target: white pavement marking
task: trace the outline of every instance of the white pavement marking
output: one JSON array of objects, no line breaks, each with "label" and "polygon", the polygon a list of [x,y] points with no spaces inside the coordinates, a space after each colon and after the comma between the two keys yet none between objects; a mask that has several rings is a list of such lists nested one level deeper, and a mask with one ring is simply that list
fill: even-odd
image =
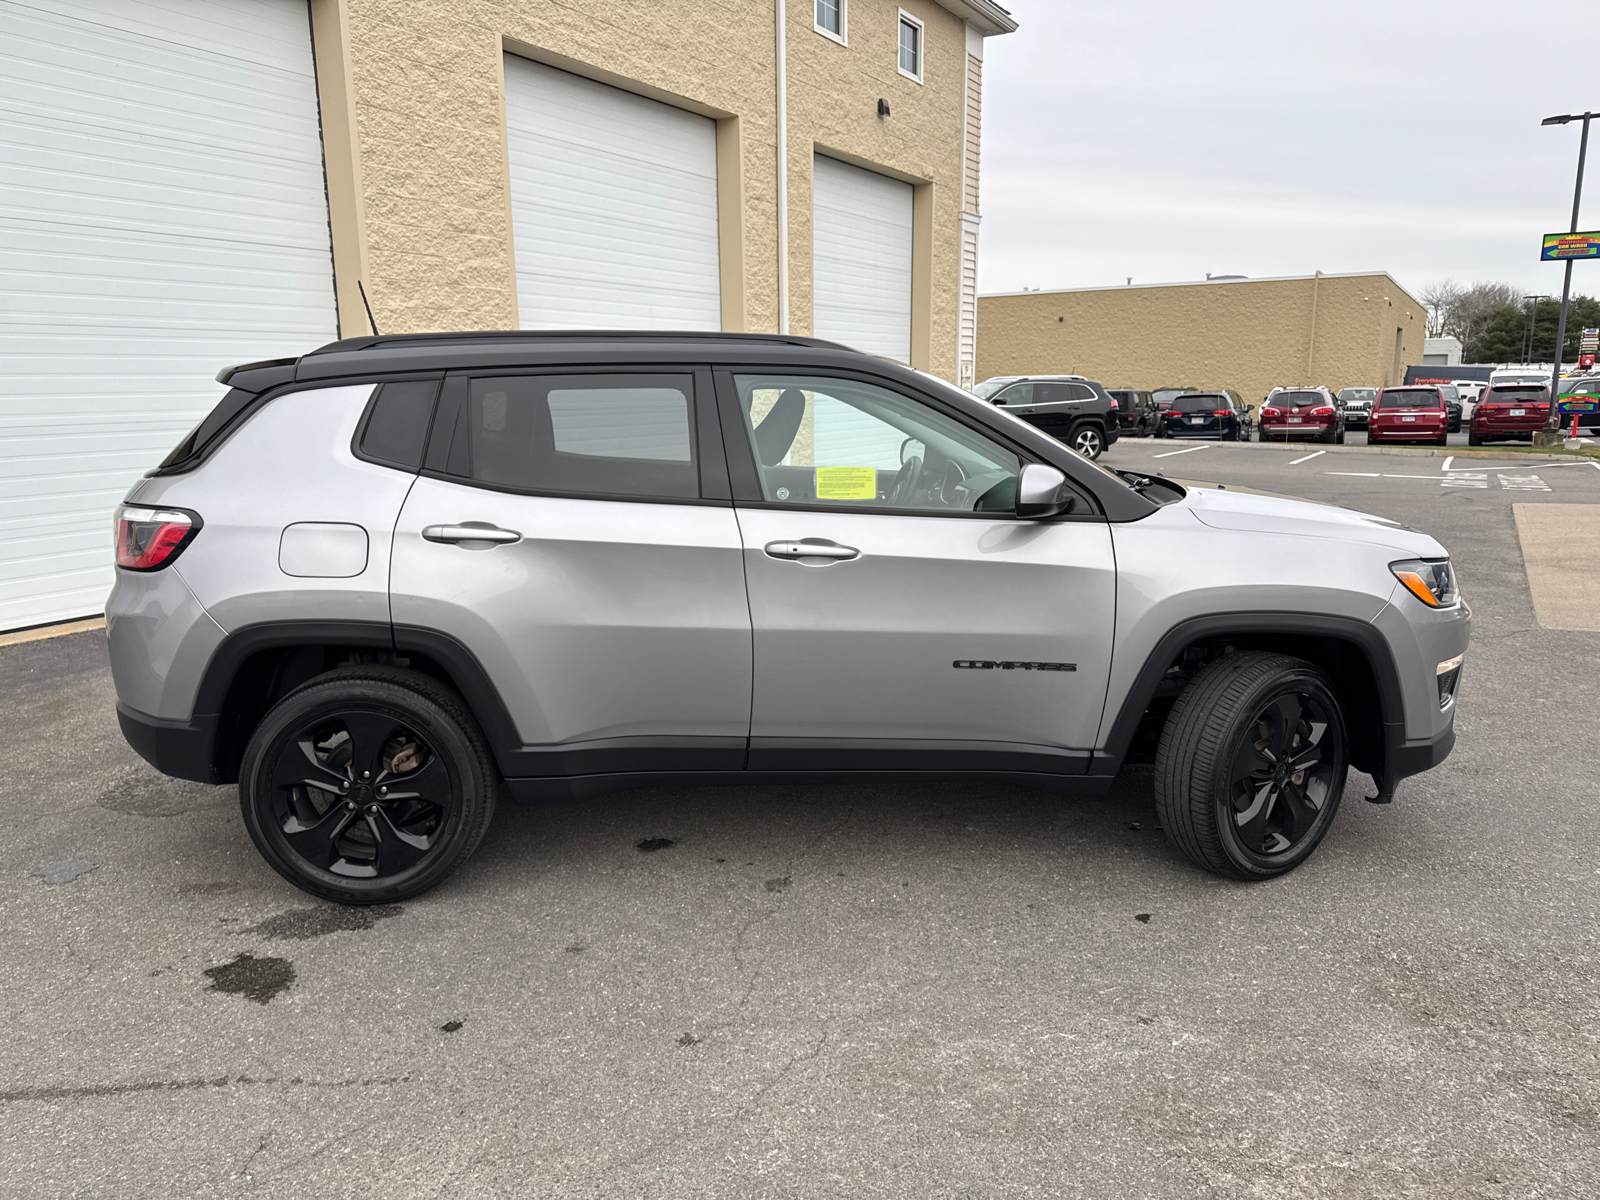
[{"label": "white pavement marking", "polygon": [[1153,458],[1161,458],[1202,450],[1208,447],[1204,445],[1198,445],[1181,450],[1173,451],[1153,456]]},{"label": "white pavement marking", "polygon": [[1484,489],[1488,488],[1487,473],[1480,473],[1455,472],[1440,481],[1442,487]]},{"label": "white pavement marking", "polygon": [[1330,475],[1374,478],[1381,477],[1379,472],[1324,472]]},{"label": "white pavement marking", "polygon": [[1440,471],[1448,473],[1452,467],[1450,465],[1453,461],[1453,456],[1447,456]]},{"label": "white pavement marking", "polygon": [[1318,456],[1326,453],[1326,450],[1320,450],[1298,459],[1291,461],[1290,465],[1296,465],[1313,459]]},{"label": "white pavement marking", "polygon": [[1540,479],[1539,475],[1512,475],[1500,474],[1498,478],[1503,489],[1508,490],[1543,491],[1551,491],[1550,487]]}]

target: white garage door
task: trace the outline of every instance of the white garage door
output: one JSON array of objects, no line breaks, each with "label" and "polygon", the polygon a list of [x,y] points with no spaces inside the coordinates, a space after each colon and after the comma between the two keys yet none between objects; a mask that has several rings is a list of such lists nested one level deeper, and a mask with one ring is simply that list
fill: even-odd
[{"label": "white garage door", "polygon": [[212,377],[225,364],[303,352],[336,336],[329,232],[306,0],[0,0],[0,380],[0,630],[101,612],[111,581],[111,512],[131,483],[166,454],[221,395]]},{"label": "white garage door", "polygon": [[813,195],[814,213],[814,303],[813,328],[815,336],[840,342],[865,352],[905,362],[910,362],[913,192],[911,185],[820,155],[814,159]]},{"label": "white garage door", "polygon": [[711,119],[512,55],[505,56],[507,126],[519,318],[523,329],[578,328],[715,330],[721,329],[715,124]]}]

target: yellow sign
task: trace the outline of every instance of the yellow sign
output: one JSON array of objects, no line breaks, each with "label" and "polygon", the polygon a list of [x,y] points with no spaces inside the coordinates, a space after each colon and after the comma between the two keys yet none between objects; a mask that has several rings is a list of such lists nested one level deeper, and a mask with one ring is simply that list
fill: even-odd
[{"label": "yellow sign", "polygon": [[840,499],[845,500],[877,499],[876,469],[861,467],[817,467],[815,471],[815,493],[818,500]]}]

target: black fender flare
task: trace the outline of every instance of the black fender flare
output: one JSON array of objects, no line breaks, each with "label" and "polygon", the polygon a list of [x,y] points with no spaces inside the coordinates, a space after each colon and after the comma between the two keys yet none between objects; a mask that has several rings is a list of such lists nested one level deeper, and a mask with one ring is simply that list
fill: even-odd
[{"label": "black fender flare", "polygon": [[1405,753],[1404,704],[1399,669],[1385,637],[1373,624],[1355,618],[1323,614],[1272,611],[1214,613],[1178,622],[1160,638],[1135,677],[1090,768],[1093,775],[1115,774],[1126,756],[1142,718],[1165,675],[1186,647],[1198,641],[1234,636],[1244,638],[1310,636],[1352,646],[1362,655],[1376,687],[1379,709],[1379,730],[1384,761],[1372,772],[1385,799],[1402,776],[1425,769],[1433,763],[1417,765],[1418,755]]}]

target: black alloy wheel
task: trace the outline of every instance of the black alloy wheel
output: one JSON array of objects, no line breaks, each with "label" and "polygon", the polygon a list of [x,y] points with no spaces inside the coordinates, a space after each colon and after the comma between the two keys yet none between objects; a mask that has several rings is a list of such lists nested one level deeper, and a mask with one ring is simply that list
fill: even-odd
[{"label": "black alloy wheel", "polygon": [[1325,677],[1313,665],[1287,655],[1249,651],[1228,655],[1204,668],[1180,695],[1163,730],[1156,765],[1156,804],[1169,839],[1196,864],[1222,875],[1247,881],[1281,876],[1309,857],[1327,831],[1339,806],[1349,765],[1349,741],[1339,701]]},{"label": "black alloy wheel", "polygon": [[390,668],[353,668],[322,675],[284,698],[267,714],[250,739],[240,773],[241,806],[248,831],[268,863],[298,887],[324,898],[347,904],[390,903],[433,888],[473,851],[492,815],[497,779],[486,745],[458,697],[428,677]]}]

